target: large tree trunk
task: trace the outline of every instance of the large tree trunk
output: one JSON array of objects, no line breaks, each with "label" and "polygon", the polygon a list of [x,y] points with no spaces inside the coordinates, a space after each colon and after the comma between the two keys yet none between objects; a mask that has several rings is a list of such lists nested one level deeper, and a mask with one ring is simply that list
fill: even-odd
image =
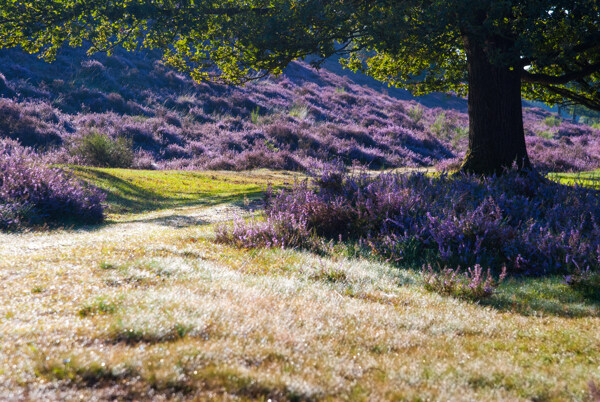
[{"label": "large tree trunk", "polygon": [[521,78],[518,70],[503,66],[497,66],[492,64],[481,43],[476,40],[465,39],[465,47],[467,52],[469,89],[468,96],[469,130],[469,147],[461,169],[465,172],[488,175],[493,174],[500,174],[515,165],[520,169],[530,169],[531,165],[527,154],[523,124],[521,96]]}]

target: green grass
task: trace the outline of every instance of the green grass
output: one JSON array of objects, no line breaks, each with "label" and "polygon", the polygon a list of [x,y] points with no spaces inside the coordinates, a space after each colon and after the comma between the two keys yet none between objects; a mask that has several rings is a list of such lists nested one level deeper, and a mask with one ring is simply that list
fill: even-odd
[{"label": "green grass", "polygon": [[508,311],[527,316],[549,316],[572,317],[600,317],[600,302],[581,293],[566,284],[562,276],[553,276],[555,277],[509,279],[499,287],[497,293],[489,299],[481,303],[502,311]]},{"label": "green grass", "polygon": [[[0,400],[11,399],[24,389],[35,390],[37,399],[117,399],[238,400],[594,400],[593,387],[600,385],[600,304],[563,283],[563,277],[509,279],[503,282],[494,296],[477,303],[425,291],[419,269],[402,269],[370,259],[354,258],[341,247],[324,256],[293,249],[240,249],[214,242],[213,222],[234,217],[229,205],[259,196],[269,181],[278,187],[291,183],[297,175],[283,172],[167,172],[69,167],[79,177],[106,190],[110,213],[127,214],[129,218],[89,230],[64,230],[36,233],[0,234],[0,273],[4,285],[0,300]],[[164,217],[202,217],[206,224],[168,225],[147,217],[152,209],[169,209],[153,215]],[[568,184],[582,177],[593,182],[600,172],[575,175],[551,175],[552,179]]]},{"label": "green grass", "polygon": [[282,173],[260,170],[249,172],[217,172],[177,171],[159,171],[116,169],[70,166],[66,169],[71,171],[80,179],[103,190],[107,196],[108,214],[126,214],[186,206],[209,206],[255,199],[263,195],[267,186],[271,184],[275,187],[287,184],[294,180],[294,174],[281,172]]},{"label": "green grass", "polygon": [[588,187],[598,189],[600,189],[600,169],[595,171],[588,172],[568,173],[550,173],[548,176],[550,179],[566,185],[576,185]]}]

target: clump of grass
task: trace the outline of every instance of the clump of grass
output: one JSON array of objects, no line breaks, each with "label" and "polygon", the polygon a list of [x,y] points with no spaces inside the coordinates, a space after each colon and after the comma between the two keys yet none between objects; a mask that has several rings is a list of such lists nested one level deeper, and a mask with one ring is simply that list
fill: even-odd
[{"label": "clump of grass", "polygon": [[103,270],[116,270],[122,268],[122,266],[112,263],[104,261],[103,261],[99,263],[99,268]]},{"label": "clump of grass", "polygon": [[348,278],[346,272],[342,269],[342,265],[334,266],[327,264],[322,263],[309,277],[314,280],[327,282],[334,283],[347,282]]},{"label": "clump of grass", "polygon": [[537,132],[537,136],[545,139],[550,140],[554,138],[554,134],[550,131],[546,130],[542,131]]},{"label": "clump of grass", "polygon": [[110,367],[104,362],[99,361],[95,359],[76,356],[70,356],[63,358],[52,358],[44,354],[40,354],[35,368],[36,376],[51,380],[67,381],[75,384],[80,384],[89,386],[103,382],[113,382],[125,378],[134,376],[139,374],[133,367]]},{"label": "clump of grass", "polygon": [[424,113],[424,109],[421,105],[417,105],[410,108],[409,109],[407,113],[409,117],[410,117],[414,124],[420,124],[418,123],[422,120]]},{"label": "clump of grass", "polygon": [[303,120],[307,118],[309,114],[309,110],[308,106],[295,104],[290,108],[289,113],[291,117],[294,117],[300,120]]},{"label": "clump of grass", "polygon": [[422,268],[422,273],[425,288],[430,291],[442,294],[475,301],[486,299],[493,295],[496,289],[506,276],[506,268],[503,269],[497,281],[495,280],[489,268],[485,273],[482,267],[477,264],[475,266],[464,271],[460,269],[445,268],[440,271],[434,271],[431,265]]},{"label": "clump of grass", "polygon": [[545,118],[544,121],[545,125],[551,128],[553,127],[557,127],[561,125],[561,120],[559,117],[555,116],[552,115]]},{"label": "clump of grass", "polygon": [[194,330],[193,326],[180,323],[175,323],[167,327],[162,326],[155,329],[151,328],[133,327],[134,326],[129,327],[119,320],[112,327],[109,335],[112,340],[116,342],[123,342],[127,344],[146,343],[152,344],[179,340],[184,338]]},{"label": "clump of grass", "polygon": [[104,314],[108,315],[113,314],[117,311],[119,305],[117,301],[109,300],[103,297],[99,297],[92,301],[88,303],[81,307],[78,313],[80,317],[84,318],[97,315]]},{"label": "clump of grass", "polygon": [[590,270],[589,267],[584,270],[578,269],[572,274],[565,276],[565,283],[566,283],[575,290],[579,292],[584,296],[600,300],[600,272]]}]

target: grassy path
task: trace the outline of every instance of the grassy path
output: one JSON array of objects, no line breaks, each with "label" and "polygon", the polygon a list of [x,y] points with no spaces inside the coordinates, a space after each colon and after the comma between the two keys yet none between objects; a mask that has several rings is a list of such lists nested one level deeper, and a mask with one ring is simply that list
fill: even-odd
[{"label": "grassy path", "polygon": [[[213,223],[252,212],[252,197],[241,192],[234,201],[172,207],[163,199],[163,210],[122,214],[132,205],[114,210],[110,223],[101,227],[45,233],[0,234],[0,400],[214,399],[233,400],[560,400],[590,400],[589,382],[600,384],[600,314],[598,306],[580,299],[556,278],[508,283],[489,305],[473,304],[424,291],[417,273],[370,261],[320,256],[293,250],[241,250],[213,243]],[[248,175],[245,183],[259,182],[275,173],[261,172]],[[127,172],[102,172],[127,176]]]}]

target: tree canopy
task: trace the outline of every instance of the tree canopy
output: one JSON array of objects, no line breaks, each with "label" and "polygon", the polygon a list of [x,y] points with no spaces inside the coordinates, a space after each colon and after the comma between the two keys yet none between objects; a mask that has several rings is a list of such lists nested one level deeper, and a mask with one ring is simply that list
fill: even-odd
[{"label": "tree canopy", "polygon": [[[600,111],[600,1],[594,0],[324,0],[0,0],[0,48],[17,46],[51,60],[65,43],[75,47],[88,43],[90,52],[109,51],[118,45],[132,50],[144,47],[162,49],[166,63],[190,74],[195,80],[216,79],[237,84],[272,73],[280,73],[290,61],[312,55],[315,66],[330,56],[339,55],[343,64],[354,70],[359,70],[389,84],[407,88],[417,95],[435,91],[451,91],[464,96],[476,86],[483,91],[494,92],[494,87],[475,83],[473,59],[484,57],[489,69],[500,69],[511,74],[488,79],[519,81],[520,96],[498,95],[497,104],[520,101],[521,96],[550,103],[577,103]],[[525,158],[526,154],[513,154],[507,158]],[[479,104],[473,103],[472,118],[477,112]],[[496,161],[505,166],[509,161]]]}]

